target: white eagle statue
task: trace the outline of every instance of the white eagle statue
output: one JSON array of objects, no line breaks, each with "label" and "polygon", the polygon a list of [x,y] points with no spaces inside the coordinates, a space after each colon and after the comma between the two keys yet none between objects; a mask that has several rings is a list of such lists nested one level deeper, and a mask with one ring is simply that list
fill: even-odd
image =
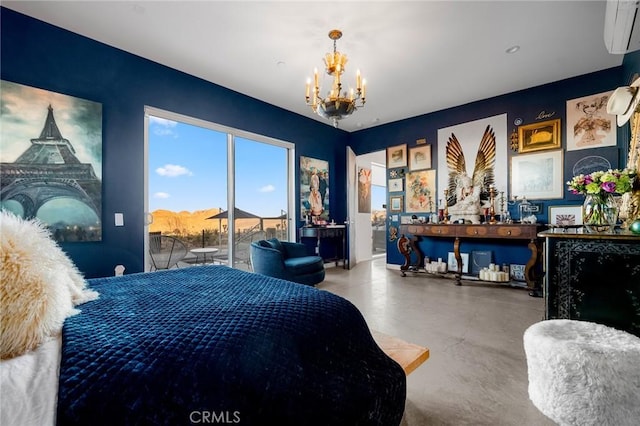
[{"label": "white eagle statue", "polygon": [[489,201],[489,187],[494,184],[494,173],[496,153],[496,146],[495,133],[489,124],[485,130],[479,146],[472,175],[469,177],[462,147],[456,136],[452,133],[447,143],[446,150],[446,158],[448,170],[448,193],[446,201],[451,218],[451,222],[461,219],[475,223],[480,223],[480,216],[482,209],[488,207]]}]

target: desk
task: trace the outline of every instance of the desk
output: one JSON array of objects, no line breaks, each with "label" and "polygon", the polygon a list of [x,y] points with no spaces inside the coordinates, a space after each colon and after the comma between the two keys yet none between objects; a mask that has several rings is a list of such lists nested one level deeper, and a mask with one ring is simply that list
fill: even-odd
[{"label": "desk", "polygon": [[[454,254],[460,269],[455,272],[456,284],[460,286],[462,259],[460,253],[461,240],[468,239],[485,239],[498,240],[503,239],[528,241],[528,247],[531,252],[531,256],[525,267],[525,276],[527,287],[537,295],[541,285],[541,274],[537,274],[537,269],[541,269],[542,263],[542,250],[541,241],[537,237],[540,225],[532,224],[438,224],[413,224],[409,225],[400,225],[401,236],[398,240],[398,249],[405,258],[405,262],[401,267],[403,277],[411,266],[411,250],[417,254],[417,261],[412,267],[416,269],[424,268],[424,256],[417,243],[421,237],[438,238],[454,238]],[[410,234],[412,238],[405,237]]]},{"label": "desk", "polygon": [[218,252],[219,250],[218,248],[208,247],[204,247],[202,248],[195,248],[190,250],[190,252],[194,254],[196,257],[196,265],[198,262],[199,264],[198,259],[201,254],[203,258],[202,264],[206,263],[206,260],[207,254],[211,254],[212,258],[211,260],[213,261],[213,254]]},{"label": "desk", "polygon": [[546,231],[539,234],[546,242],[545,319],[573,319],[590,321],[604,324],[640,336],[640,235],[635,235],[628,231],[618,231],[614,234],[592,234],[577,230],[565,231],[558,229],[553,231]]},{"label": "desk", "polygon": [[335,249],[335,257],[327,260],[331,261],[335,260],[336,267],[342,260],[343,268],[347,269],[346,242],[346,225],[328,225],[330,226],[312,227],[303,227],[299,229],[300,242],[304,238],[314,238],[316,241],[316,251],[318,255],[322,256],[321,247],[328,242],[332,242]]}]

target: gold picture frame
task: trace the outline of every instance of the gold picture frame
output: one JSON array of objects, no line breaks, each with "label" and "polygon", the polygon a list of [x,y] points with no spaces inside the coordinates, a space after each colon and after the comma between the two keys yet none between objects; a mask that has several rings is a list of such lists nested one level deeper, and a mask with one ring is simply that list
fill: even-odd
[{"label": "gold picture frame", "polygon": [[401,196],[391,196],[390,199],[390,211],[393,212],[403,212],[403,196],[399,195]]},{"label": "gold picture frame", "polygon": [[555,149],[561,148],[561,140],[560,129],[561,119],[555,119],[542,122],[519,126],[518,130],[519,148],[519,152],[523,153]]}]

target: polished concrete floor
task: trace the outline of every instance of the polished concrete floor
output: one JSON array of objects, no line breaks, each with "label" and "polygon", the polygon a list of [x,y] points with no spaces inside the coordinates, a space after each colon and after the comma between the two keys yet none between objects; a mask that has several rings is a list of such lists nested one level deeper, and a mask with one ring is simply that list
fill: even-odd
[{"label": "polished concrete floor", "polygon": [[429,348],[431,357],[407,377],[407,396],[405,412],[401,426],[447,425],[554,425],[551,421],[538,411],[528,398],[527,366],[521,337],[528,326],[543,319],[544,305],[543,299],[529,297],[527,290],[469,282],[457,287],[451,279],[409,274],[402,278],[399,270],[388,269],[383,257],[358,264],[350,270],[328,267],[325,281],[316,287],[342,296],[358,307],[371,328]]}]

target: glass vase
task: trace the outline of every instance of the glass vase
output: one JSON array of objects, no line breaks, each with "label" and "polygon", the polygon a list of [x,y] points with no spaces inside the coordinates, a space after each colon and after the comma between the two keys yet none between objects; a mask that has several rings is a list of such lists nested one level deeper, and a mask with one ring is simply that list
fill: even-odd
[{"label": "glass vase", "polygon": [[618,213],[616,204],[612,194],[607,193],[601,194],[587,194],[583,206],[583,222],[588,231],[592,233],[599,233],[612,232],[616,224]]}]

